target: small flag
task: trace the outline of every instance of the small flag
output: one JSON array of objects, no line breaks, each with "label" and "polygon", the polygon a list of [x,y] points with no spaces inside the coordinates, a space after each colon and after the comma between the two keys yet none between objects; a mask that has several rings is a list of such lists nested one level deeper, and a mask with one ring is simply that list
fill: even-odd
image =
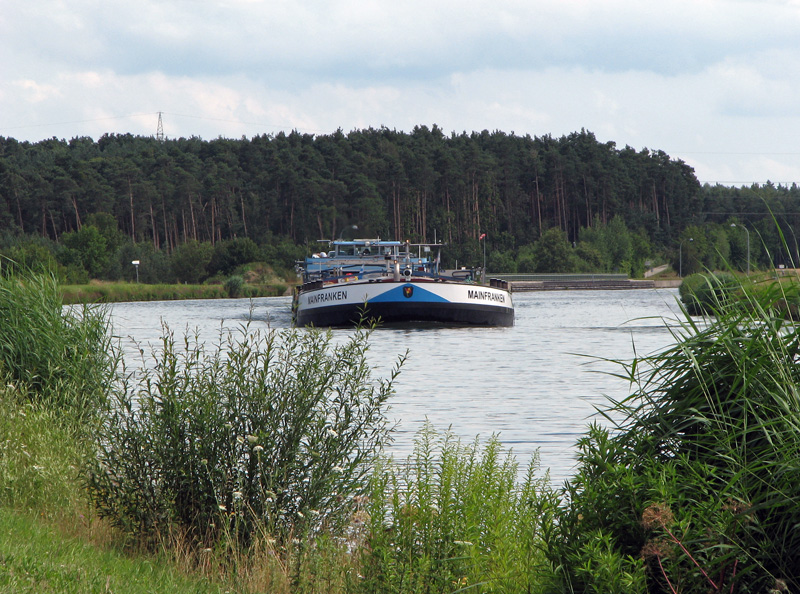
[{"label": "small flag", "polygon": [[479,240],[479,241],[484,239],[486,237],[486,233],[484,233],[480,235]]}]

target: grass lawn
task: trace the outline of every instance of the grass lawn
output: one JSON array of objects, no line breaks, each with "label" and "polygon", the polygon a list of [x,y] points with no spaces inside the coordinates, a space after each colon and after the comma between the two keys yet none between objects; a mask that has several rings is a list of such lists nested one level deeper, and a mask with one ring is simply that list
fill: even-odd
[{"label": "grass lawn", "polygon": [[6,508],[0,508],[0,591],[7,594],[34,593],[84,594],[88,593],[119,594],[152,594],[156,593],[185,594],[222,593],[223,589],[202,579],[190,579],[180,575],[166,564],[143,557],[130,558],[110,548],[96,547],[76,538],[64,537],[50,522],[25,514],[20,514]]}]

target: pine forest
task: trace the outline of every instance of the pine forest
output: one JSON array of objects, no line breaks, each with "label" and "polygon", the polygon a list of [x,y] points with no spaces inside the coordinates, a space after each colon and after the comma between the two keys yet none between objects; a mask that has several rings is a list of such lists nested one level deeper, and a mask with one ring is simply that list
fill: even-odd
[{"label": "pine forest", "polygon": [[675,263],[679,253],[686,271],[719,267],[723,261],[738,266],[792,266],[799,254],[794,230],[800,222],[800,188],[768,184],[739,187],[700,185],[691,167],[659,150],[620,148],[584,130],[560,138],[520,136],[499,131],[445,134],[440,128],[419,126],[409,133],[384,128],[316,135],[295,132],[238,139],[169,139],[124,135],[25,142],[0,137],[0,253],[17,260],[51,264],[66,281],[77,282],[90,278],[131,279],[131,260],[142,260],[143,282],[197,282],[232,273],[242,263],[261,260],[276,270],[290,271],[294,260],[314,251],[317,240],[335,238],[356,224],[358,236],[445,244],[445,261],[479,264],[483,248],[488,252],[487,268],[493,272],[622,272],[635,276],[654,263]]}]

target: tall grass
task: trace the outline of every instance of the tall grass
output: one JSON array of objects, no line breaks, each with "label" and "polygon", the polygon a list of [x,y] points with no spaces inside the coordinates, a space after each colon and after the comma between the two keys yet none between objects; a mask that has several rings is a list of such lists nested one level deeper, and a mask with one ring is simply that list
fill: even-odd
[{"label": "tall grass", "polygon": [[118,354],[110,335],[106,311],[102,308],[85,306],[64,311],[61,295],[57,281],[51,274],[22,272],[13,276],[0,276],[0,377],[34,400],[47,402],[52,408],[80,415],[92,415],[105,404],[117,370]]},{"label": "tall grass", "polygon": [[53,516],[74,509],[85,509],[85,492],[80,488],[81,471],[91,451],[88,441],[86,425],[39,402],[33,401],[11,389],[0,387],[0,505],[19,510],[34,511],[47,516]]},{"label": "tall grass", "polygon": [[580,443],[579,471],[565,490],[566,499],[550,549],[554,563],[563,568],[563,579],[578,591],[597,585],[596,576],[579,571],[600,539],[607,538],[617,559],[625,560],[631,574],[645,575],[651,592],[765,592],[771,588],[800,590],[800,480],[800,368],[798,362],[800,331],[775,304],[790,299],[795,288],[776,283],[755,293],[740,291],[738,300],[712,291],[705,308],[712,316],[700,322],[685,312],[674,346],[652,356],[638,358],[623,372],[636,388],[630,397],[614,404],[612,418],[623,418],[613,434],[595,426]]},{"label": "tall grass", "polygon": [[537,477],[538,459],[534,457],[523,480],[519,480],[517,463],[510,452],[505,452],[495,436],[482,445],[477,441],[465,446],[449,432],[440,435],[428,424],[417,436],[413,455],[404,463],[396,464],[390,460],[377,468],[369,500],[354,517],[365,525],[361,591],[366,592],[533,592],[546,591],[550,572],[542,547],[542,525],[550,521],[554,502],[547,494],[547,476]]}]

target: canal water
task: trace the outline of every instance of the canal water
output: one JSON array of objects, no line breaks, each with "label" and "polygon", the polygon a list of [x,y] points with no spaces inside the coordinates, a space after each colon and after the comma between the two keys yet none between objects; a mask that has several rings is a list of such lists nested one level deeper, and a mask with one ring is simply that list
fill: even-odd
[{"label": "canal water", "polygon": [[[635,352],[644,356],[674,343],[670,329],[678,320],[677,289],[641,290],[537,292],[515,294],[516,320],[512,328],[382,328],[373,333],[369,354],[377,377],[386,376],[399,354],[409,351],[408,359],[396,383],[388,417],[397,424],[390,450],[398,459],[410,454],[415,434],[427,419],[438,429],[450,429],[467,442],[497,433],[503,445],[512,449],[522,467],[527,465],[534,451],[539,449],[542,467],[548,468],[555,483],[559,483],[574,471],[575,444],[593,418],[595,407],[603,407],[607,397],[621,398],[631,393],[628,383],[611,375],[621,368],[601,360],[629,360]],[[178,336],[187,330],[210,342],[217,342],[220,331],[236,330],[252,315],[252,328],[286,328],[290,326],[290,297],[275,298],[181,301],[114,304],[110,311],[115,334],[121,338],[129,369],[136,364],[138,348],[158,347],[164,322]],[[344,338],[348,330],[335,330],[336,336]]]}]

